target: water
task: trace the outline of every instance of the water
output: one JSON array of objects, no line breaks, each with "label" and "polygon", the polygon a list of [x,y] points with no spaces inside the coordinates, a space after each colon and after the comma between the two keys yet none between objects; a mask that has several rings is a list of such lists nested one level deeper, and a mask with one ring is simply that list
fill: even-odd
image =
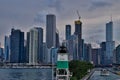
[{"label": "water", "polygon": [[100,76],[100,71],[95,71],[91,77],[90,80],[120,80],[120,76],[112,73],[110,72],[109,71],[110,75],[108,76]]},{"label": "water", "polygon": [[52,80],[52,69],[0,69],[0,80]]}]

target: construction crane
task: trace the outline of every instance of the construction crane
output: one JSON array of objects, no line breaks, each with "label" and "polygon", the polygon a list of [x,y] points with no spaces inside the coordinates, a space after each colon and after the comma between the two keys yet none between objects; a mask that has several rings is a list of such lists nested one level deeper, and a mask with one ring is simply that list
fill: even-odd
[{"label": "construction crane", "polygon": [[78,10],[77,9],[77,14],[80,21],[81,17]]}]

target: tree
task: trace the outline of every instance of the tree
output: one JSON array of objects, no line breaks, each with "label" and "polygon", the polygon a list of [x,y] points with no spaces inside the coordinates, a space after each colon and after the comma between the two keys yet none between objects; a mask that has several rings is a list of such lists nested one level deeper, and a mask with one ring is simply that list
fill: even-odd
[{"label": "tree", "polygon": [[72,76],[71,80],[76,80],[77,79],[78,80],[85,76],[88,72],[88,70],[93,68],[93,65],[91,63],[82,61],[74,60],[69,62],[69,65],[70,69],[69,67],[71,73],[72,71],[73,74],[73,78]]}]

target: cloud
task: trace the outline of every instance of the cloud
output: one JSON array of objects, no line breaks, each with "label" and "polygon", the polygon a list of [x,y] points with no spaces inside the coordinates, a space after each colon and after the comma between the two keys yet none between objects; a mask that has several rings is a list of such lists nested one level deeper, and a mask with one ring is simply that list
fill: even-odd
[{"label": "cloud", "polygon": [[100,0],[93,0],[91,3],[91,4],[88,9],[89,11],[98,9],[103,8],[103,9],[107,7],[111,7],[113,5],[110,1]]},{"label": "cloud", "polygon": [[[56,15],[57,21],[57,27],[59,31],[61,39],[63,40],[63,38],[65,35],[65,25],[67,24],[71,24],[72,26],[72,34],[74,31],[74,21],[79,18],[78,17],[76,11],[77,10],[81,13],[79,14],[83,17],[81,19],[83,23],[83,37],[85,40],[90,42],[89,37],[92,36],[96,38],[96,40],[104,40],[105,36],[105,23],[107,23],[110,19],[109,15],[111,15],[112,13],[114,22],[120,18],[119,16],[120,12],[120,6],[119,4],[120,0],[115,0],[117,1],[111,0],[0,0],[0,41],[3,41],[4,34],[10,34],[10,30],[12,26],[16,26],[14,27],[21,29],[26,32],[27,31],[32,27],[36,25],[41,26],[45,26],[46,22],[45,20],[46,14],[52,13]],[[113,35],[119,34],[119,28],[118,30],[119,25],[115,25],[116,27],[115,26],[116,33]],[[119,36],[117,36],[116,35],[115,40],[120,40]],[[93,34],[96,33],[96,35]]]},{"label": "cloud", "polygon": [[45,24],[45,14],[41,12],[37,14],[34,18],[34,22],[40,24]]}]

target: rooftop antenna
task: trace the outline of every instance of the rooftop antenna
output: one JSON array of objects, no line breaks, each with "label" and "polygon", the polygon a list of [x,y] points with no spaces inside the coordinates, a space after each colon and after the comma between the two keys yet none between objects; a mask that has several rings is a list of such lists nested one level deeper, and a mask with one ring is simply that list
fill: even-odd
[{"label": "rooftop antenna", "polygon": [[81,17],[78,10],[77,9],[77,14],[80,21]]}]

